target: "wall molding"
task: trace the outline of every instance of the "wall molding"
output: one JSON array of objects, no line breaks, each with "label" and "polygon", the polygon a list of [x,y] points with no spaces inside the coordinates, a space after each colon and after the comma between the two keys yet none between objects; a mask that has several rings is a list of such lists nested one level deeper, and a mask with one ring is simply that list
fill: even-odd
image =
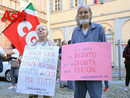
[{"label": "wall molding", "polygon": [[[93,18],[104,16],[109,15],[122,13],[126,12],[130,12],[130,10],[122,10],[124,11],[119,11],[110,13],[97,15],[92,17]],[[60,22],[50,23],[50,25],[53,25],[62,23],[75,21],[74,18],[73,20],[69,20]],[[111,19],[106,19],[109,20],[113,20]],[[113,19],[115,19],[114,17]],[[123,18],[124,18],[124,17],[123,16]],[[104,20],[103,19],[103,21],[104,21]]]},{"label": "wall molding", "polygon": [[[73,7],[68,8],[70,9],[64,10],[52,11],[51,10],[50,14],[55,14],[63,12],[68,12],[66,11],[74,10],[78,8],[79,8],[79,6],[75,6]],[[102,3],[113,1],[116,1],[114,0],[106,0]],[[90,4],[87,5],[92,6],[96,4],[94,3]],[[97,3],[100,4],[100,2]]]}]

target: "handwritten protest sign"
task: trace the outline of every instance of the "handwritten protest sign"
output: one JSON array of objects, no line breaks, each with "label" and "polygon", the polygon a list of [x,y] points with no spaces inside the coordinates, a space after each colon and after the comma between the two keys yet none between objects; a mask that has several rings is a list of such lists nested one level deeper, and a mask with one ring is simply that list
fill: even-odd
[{"label": "handwritten protest sign", "polygon": [[79,43],[75,44],[67,45],[62,46],[62,53],[61,70],[61,80],[112,80],[111,62],[111,43],[105,42],[87,42],[83,43]]},{"label": "handwritten protest sign", "polygon": [[20,68],[19,73],[19,75],[17,87],[17,92],[20,93],[34,94],[41,95],[54,96],[55,86],[56,75],[58,59],[58,55],[59,47],[55,46],[26,46],[24,52]]}]

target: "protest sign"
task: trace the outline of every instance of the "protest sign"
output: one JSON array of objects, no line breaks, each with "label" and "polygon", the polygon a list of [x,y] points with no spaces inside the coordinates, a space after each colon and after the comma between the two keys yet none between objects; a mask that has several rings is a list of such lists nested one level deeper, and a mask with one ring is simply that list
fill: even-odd
[{"label": "protest sign", "polygon": [[68,45],[64,45],[62,48],[62,53],[61,70],[61,80],[112,80],[111,62],[111,43],[105,42],[86,42],[84,43],[80,43]]},{"label": "protest sign", "polygon": [[55,46],[26,46],[24,52],[22,59],[21,66],[20,66],[18,82],[17,87],[17,92],[20,93],[35,94],[39,95],[54,96],[55,86],[56,75],[58,59],[58,55],[59,47]]}]

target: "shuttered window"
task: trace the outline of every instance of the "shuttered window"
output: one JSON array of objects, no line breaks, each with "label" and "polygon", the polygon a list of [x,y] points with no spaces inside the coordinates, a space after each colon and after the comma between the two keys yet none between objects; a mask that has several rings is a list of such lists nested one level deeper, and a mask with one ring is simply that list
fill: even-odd
[{"label": "shuttered window", "polygon": [[55,11],[59,10],[63,8],[63,5],[62,0],[55,0]]},{"label": "shuttered window", "polygon": [[53,0],[50,0],[50,11],[53,11]]}]

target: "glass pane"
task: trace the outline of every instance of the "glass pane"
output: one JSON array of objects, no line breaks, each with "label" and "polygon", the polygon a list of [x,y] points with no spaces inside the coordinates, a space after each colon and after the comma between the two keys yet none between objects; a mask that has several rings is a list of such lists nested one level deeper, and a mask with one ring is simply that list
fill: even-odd
[{"label": "glass pane", "polygon": [[81,4],[81,0],[78,0],[78,6],[82,5]]}]

